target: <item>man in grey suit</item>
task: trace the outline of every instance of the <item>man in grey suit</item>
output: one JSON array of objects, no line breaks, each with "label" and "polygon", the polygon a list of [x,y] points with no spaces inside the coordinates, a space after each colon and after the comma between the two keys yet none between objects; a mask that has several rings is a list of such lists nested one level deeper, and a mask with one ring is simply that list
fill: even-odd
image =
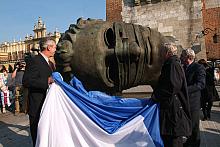
[{"label": "man in grey suit", "polygon": [[206,74],[205,69],[202,65],[195,62],[195,55],[194,51],[190,48],[183,50],[181,56],[181,61],[184,65],[185,74],[187,82],[187,86],[189,98],[190,109],[192,124],[192,135],[189,137],[184,145],[184,147],[199,147],[200,145],[200,132],[199,128],[200,112],[200,106],[201,108],[200,102],[201,94],[201,90],[205,88],[205,80]]},{"label": "man in grey suit", "polygon": [[30,129],[33,142],[33,146],[35,146],[37,134],[37,128],[41,110],[43,104],[46,96],[47,90],[50,84],[54,82],[51,76],[52,73],[54,69],[53,68],[50,64],[51,64],[51,61],[49,61],[49,58],[54,56],[56,49],[56,42],[51,38],[45,38],[40,41],[40,50],[39,54],[31,58],[28,62],[26,66],[26,68],[23,79],[23,84],[27,89],[28,87],[29,110],[28,115],[29,113]]}]

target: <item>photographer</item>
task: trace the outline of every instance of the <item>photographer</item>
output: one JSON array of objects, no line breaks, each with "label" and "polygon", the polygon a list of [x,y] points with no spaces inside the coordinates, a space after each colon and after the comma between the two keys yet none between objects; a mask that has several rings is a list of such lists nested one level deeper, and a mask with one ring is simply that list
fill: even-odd
[{"label": "photographer", "polygon": [[14,72],[12,74],[12,78],[13,78],[17,79],[15,81],[15,85],[22,85],[22,80],[25,68],[26,64],[25,62],[17,62],[14,67]]},{"label": "photographer", "polygon": [[24,62],[17,62],[14,67],[14,72],[12,73],[12,77],[14,80],[14,87],[15,85],[14,94],[15,94],[19,92],[19,96],[20,94],[19,98],[20,112],[25,112],[26,102],[25,98],[24,97],[24,89],[22,85],[22,81],[25,69],[26,63]]}]

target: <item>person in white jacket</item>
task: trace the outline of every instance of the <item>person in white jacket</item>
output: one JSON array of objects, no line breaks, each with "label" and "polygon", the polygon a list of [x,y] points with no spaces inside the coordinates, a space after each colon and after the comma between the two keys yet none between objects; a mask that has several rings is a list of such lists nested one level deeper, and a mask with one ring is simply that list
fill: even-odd
[{"label": "person in white jacket", "polygon": [[0,87],[1,95],[2,109],[2,113],[6,113],[5,105],[6,106],[7,104],[8,108],[11,104],[9,98],[9,92],[8,88],[7,83],[8,74],[6,69],[2,69],[0,77]]}]

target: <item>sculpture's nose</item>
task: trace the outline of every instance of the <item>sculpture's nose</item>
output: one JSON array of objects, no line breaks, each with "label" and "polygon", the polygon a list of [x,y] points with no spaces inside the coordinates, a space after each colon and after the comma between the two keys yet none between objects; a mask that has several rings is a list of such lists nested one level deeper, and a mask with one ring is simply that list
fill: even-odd
[{"label": "sculpture's nose", "polygon": [[56,50],[56,53],[59,54],[63,53],[67,53],[67,51],[65,50],[59,49],[61,50]]},{"label": "sculpture's nose", "polygon": [[64,40],[62,41],[57,44],[57,48],[56,52],[59,56],[63,56],[65,53],[65,58],[68,57],[72,56],[73,54],[72,43],[68,40]]},{"label": "sculpture's nose", "polygon": [[67,53],[67,51],[64,47],[64,44],[61,42],[57,44],[57,48],[56,53],[59,54],[63,53]]}]

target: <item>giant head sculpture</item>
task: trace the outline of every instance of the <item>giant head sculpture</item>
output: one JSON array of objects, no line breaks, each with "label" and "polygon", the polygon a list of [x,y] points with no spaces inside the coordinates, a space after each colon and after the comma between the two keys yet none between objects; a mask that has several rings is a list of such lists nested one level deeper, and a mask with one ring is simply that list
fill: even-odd
[{"label": "giant head sculpture", "polygon": [[71,76],[73,75],[79,78],[83,83],[87,89],[104,91],[109,93],[114,92],[119,92],[125,89],[139,85],[147,84],[153,86],[157,81],[160,74],[161,67],[165,59],[165,51],[163,47],[163,43],[168,42],[168,38],[165,37],[158,32],[149,28],[134,24],[121,22],[108,22],[100,20],[95,20],[87,19],[89,20],[78,19],[76,24],[71,24],[69,28],[61,37],[57,46],[57,51],[55,55],[55,59],[58,71],[60,71],[66,81],[70,80]]}]

